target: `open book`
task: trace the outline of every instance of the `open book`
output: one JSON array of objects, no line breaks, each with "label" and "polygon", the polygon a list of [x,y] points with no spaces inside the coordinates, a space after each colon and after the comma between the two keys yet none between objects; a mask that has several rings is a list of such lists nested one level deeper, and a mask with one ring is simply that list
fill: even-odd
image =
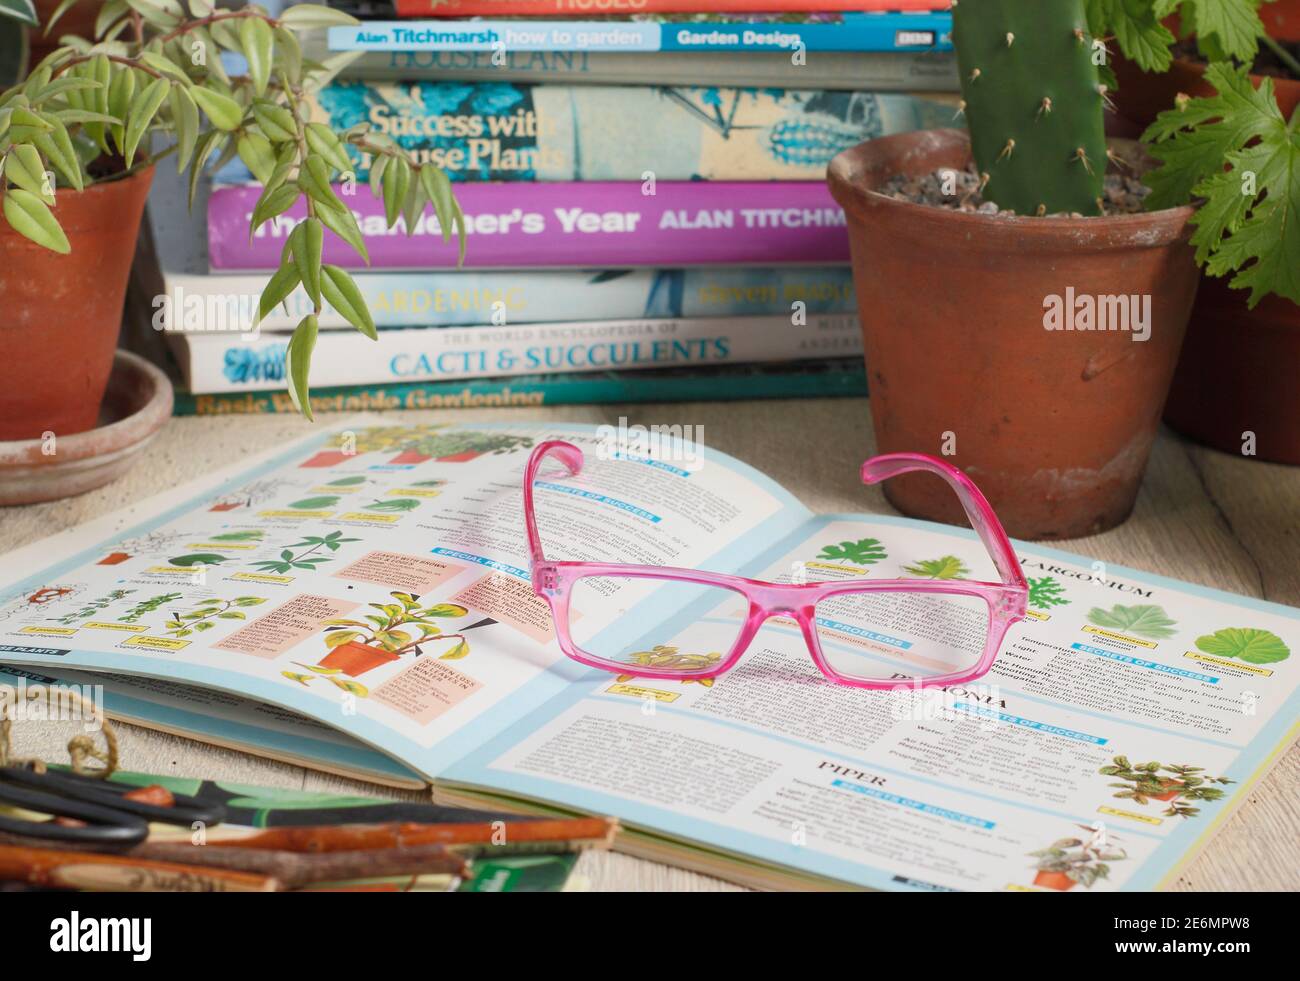
[{"label": "open book", "polygon": [[[769,619],[735,669],[711,682],[638,679],[583,667],[559,652],[547,607],[530,585],[520,486],[530,448],[546,439],[565,439],[586,449],[587,465],[577,478],[548,462],[535,500],[549,558],[687,566],[781,581],[839,578],[998,579],[973,531],[881,515],[814,515],[773,481],[737,460],[675,438],[649,441],[593,427],[542,425],[402,426],[371,418],[348,421],[210,478],[6,556],[0,603],[0,684],[50,679],[102,687],[109,715],[326,770],[397,785],[430,784],[443,802],[617,815],[627,828],[617,847],[758,886],[836,885],[894,889],[1151,889],[1167,882],[1296,736],[1300,709],[1300,611],[1018,543],[1015,547],[1030,585],[1030,618],[1011,627],[993,670],[976,684],[941,690],[869,692],[830,683],[817,671],[792,623]],[[584,636],[634,631],[646,652],[674,647],[682,614],[625,582],[575,611]],[[865,656],[896,660],[904,680],[909,637],[934,627],[899,616],[845,642]]]}]

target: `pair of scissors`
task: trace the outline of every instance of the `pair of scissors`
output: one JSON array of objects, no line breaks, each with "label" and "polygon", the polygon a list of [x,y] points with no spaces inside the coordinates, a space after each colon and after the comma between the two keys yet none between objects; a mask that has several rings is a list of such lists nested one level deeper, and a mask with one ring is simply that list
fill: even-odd
[{"label": "pair of scissors", "polygon": [[223,806],[182,795],[174,795],[175,806],[166,807],[126,798],[126,794],[139,788],[66,772],[50,771],[39,773],[25,766],[0,767],[0,805],[10,805],[28,811],[75,820],[75,824],[17,818],[0,813],[0,831],[32,838],[92,845],[127,847],[139,844],[148,837],[150,821],[188,827],[198,822],[211,827],[225,820],[226,812]]}]

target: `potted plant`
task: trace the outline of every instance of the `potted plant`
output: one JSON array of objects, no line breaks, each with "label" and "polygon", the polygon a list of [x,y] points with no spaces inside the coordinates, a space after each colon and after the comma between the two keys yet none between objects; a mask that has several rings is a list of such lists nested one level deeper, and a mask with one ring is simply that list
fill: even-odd
[{"label": "potted plant", "polygon": [[[1134,208],[1136,193],[1118,175],[1107,188],[1107,166],[1117,155],[1133,166],[1138,155],[1106,145],[1103,116],[1112,81],[1105,66],[1105,37],[1131,38],[1124,24],[1088,22],[1087,11],[1121,21],[1136,4],[1085,4],[1083,0],[963,0],[952,11],[968,136],[953,130],[923,131],[874,140],[838,155],[829,168],[830,189],[847,212],[878,450],[941,452],[976,477],[1010,534],[1027,538],[1070,538],[1097,532],[1123,521],[1132,508],[1180,347],[1197,282],[1187,205],[1155,211],[1101,214],[1111,202]],[[954,523],[965,516],[940,483],[915,474],[891,483],[885,494],[906,513]],[[939,188],[969,172],[971,187],[949,196],[947,208],[896,198],[932,179]]]},{"label": "potted plant", "polygon": [[[1193,240],[1205,271],[1163,418],[1181,433],[1224,451],[1300,465],[1300,410],[1293,385],[1300,358],[1300,275],[1294,235],[1300,191],[1277,172],[1294,172],[1300,153],[1296,135],[1300,101],[1300,0],[1278,0],[1258,10],[1265,23],[1254,18],[1258,0],[1229,0],[1236,16],[1251,27],[1226,37],[1196,21],[1199,58],[1184,44],[1184,53],[1167,64],[1160,58],[1136,65],[1122,62],[1119,110],[1149,128],[1144,136],[1166,164],[1154,174],[1157,203],[1197,197],[1206,199],[1209,222],[1200,224]],[[1247,77],[1222,59],[1206,63],[1221,52],[1253,70]],[[1204,141],[1223,137],[1228,126],[1238,129],[1238,138],[1210,148]],[[1258,194],[1244,183],[1259,180]],[[1227,236],[1214,227],[1223,219]],[[1165,182],[1162,170],[1175,175]],[[1222,174],[1226,154],[1229,173]]]},{"label": "potted plant", "polygon": [[[327,627],[325,642],[328,652],[316,665],[299,665],[318,675],[342,674],[355,678],[410,653],[421,655],[422,646],[435,640],[456,642],[439,656],[439,660],[455,660],[468,656],[470,649],[463,633],[443,634],[433,620],[466,617],[470,611],[465,607],[450,603],[442,603],[421,607],[417,595],[395,591],[389,594],[397,603],[369,604],[378,613],[365,615],[363,619],[335,618],[322,621]],[[314,677],[295,672],[283,672],[284,676],[307,685]]]},{"label": "potted plant", "polygon": [[1103,832],[1084,825],[1077,825],[1088,834],[1084,838],[1072,837],[1059,839],[1047,848],[1028,853],[1037,859],[1034,885],[1065,892],[1079,883],[1088,889],[1098,880],[1108,878],[1110,870],[1109,862],[1124,860],[1127,856],[1123,848],[1111,848]]},{"label": "potted plant", "polygon": [[[327,81],[355,55],[346,53],[319,63],[303,57],[301,31],[357,22],[346,14],[315,4],[296,4],[275,17],[257,5],[219,11],[207,0],[124,0],[108,0],[97,15],[94,39],[67,36],[16,85],[0,92],[0,216],[0,440],[85,431],[94,425],[112,362],[134,243],[155,162],[174,153],[178,170],[189,170],[193,189],[200,173],[238,155],[265,188],[251,215],[250,232],[306,196],[307,216],[286,239],[281,262],[262,294],[258,316],[264,316],[301,284],[315,306],[295,330],[288,347],[286,372],[292,397],[308,419],[307,375],[322,305],[328,302],[366,336],[376,337],[372,316],[348,272],[321,262],[322,238],[334,233],[366,258],[366,248],[354,214],[330,185],[335,176],[353,171],[349,147],[377,157],[369,184],[384,201],[387,225],[404,220],[408,227],[432,203],[447,242],[454,228],[463,253],[465,224],[445,174],[433,164],[416,161],[387,136],[359,125],[340,133],[305,119],[304,95]],[[231,77],[221,63],[223,50],[245,56],[248,73]],[[0,0],[10,19],[21,0]],[[63,0],[52,21],[77,1]]]},{"label": "potted plant", "polygon": [[1222,799],[1224,791],[1208,784],[1229,784],[1235,782],[1227,778],[1206,775],[1204,768],[1187,765],[1166,765],[1156,762],[1133,764],[1124,756],[1115,756],[1110,764],[1097,771],[1103,775],[1116,777],[1121,781],[1109,785],[1120,789],[1113,797],[1132,800],[1137,804],[1144,805],[1151,799],[1170,804],[1163,812],[1164,816],[1190,818],[1199,814],[1200,809],[1187,802],[1196,801],[1214,801]]}]

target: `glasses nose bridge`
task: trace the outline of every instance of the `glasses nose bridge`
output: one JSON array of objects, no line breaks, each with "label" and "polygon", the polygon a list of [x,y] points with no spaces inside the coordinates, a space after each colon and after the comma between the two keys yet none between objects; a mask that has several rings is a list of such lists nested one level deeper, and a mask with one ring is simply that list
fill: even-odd
[{"label": "glasses nose bridge", "polygon": [[806,617],[811,617],[812,602],[798,584],[784,584],[772,583],[754,591],[751,598],[751,602],[756,612],[762,613],[760,623],[774,616],[789,615],[802,623]]}]

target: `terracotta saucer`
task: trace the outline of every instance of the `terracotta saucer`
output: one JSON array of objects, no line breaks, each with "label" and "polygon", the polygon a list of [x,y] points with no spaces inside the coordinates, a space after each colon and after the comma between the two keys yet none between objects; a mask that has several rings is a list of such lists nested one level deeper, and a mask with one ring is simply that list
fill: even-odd
[{"label": "terracotta saucer", "polygon": [[171,415],[173,400],[172,384],[158,368],[134,354],[118,350],[95,430],[57,437],[53,453],[42,452],[47,448],[43,440],[0,441],[0,505],[30,504],[73,496],[105,485],[120,476]]}]

